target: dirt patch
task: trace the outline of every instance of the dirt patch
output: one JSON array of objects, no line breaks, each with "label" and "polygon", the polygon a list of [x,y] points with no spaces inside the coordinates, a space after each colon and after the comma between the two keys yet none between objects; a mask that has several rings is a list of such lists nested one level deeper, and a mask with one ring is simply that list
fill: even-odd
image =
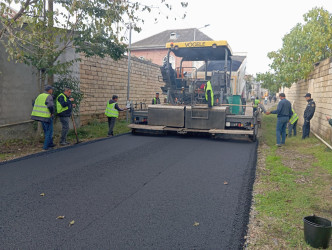
[{"label": "dirt patch", "polygon": [[295,171],[305,171],[308,169],[312,167],[312,163],[317,160],[313,157],[315,156],[311,155],[302,154],[295,150],[291,148],[283,148],[283,147],[279,149],[278,148],[277,155],[281,157],[283,165],[288,167]]}]

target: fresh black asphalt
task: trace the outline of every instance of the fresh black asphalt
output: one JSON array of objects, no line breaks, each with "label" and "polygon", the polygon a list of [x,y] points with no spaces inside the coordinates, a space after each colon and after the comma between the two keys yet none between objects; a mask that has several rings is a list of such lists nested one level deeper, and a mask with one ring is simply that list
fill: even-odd
[{"label": "fresh black asphalt", "polygon": [[[256,155],[256,143],[241,141],[223,141],[206,138],[180,137],[135,136],[127,134],[122,136],[79,145],[32,156],[6,163],[0,165],[0,249],[239,249],[243,246],[251,199],[251,191],[255,173]],[[55,219],[63,214],[65,219]],[[71,220],[75,221],[74,225],[68,226]]]}]

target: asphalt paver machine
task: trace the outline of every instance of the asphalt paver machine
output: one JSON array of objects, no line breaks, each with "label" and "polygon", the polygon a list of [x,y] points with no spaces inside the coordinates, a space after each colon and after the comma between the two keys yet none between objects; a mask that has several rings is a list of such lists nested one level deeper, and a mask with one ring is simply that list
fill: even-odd
[{"label": "asphalt paver machine", "polygon": [[[219,137],[230,135],[246,136],[255,142],[258,130],[257,113],[250,115],[245,115],[246,104],[245,91],[245,81],[244,81],[246,58],[245,56],[234,56],[230,47],[226,41],[196,41],[192,42],[174,42],[165,44],[168,49],[167,59],[161,69],[162,81],[166,84],[161,88],[167,102],[163,104],[149,105],[144,109],[131,106],[131,116],[132,122],[129,126],[133,133],[160,133],[175,132],[180,134],[193,133],[204,133]],[[205,97],[204,87],[208,80],[211,82],[214,95],[214,103],[209,105]],[[170,60],[174,55],[180,62],[180,67],[172,68],[176,65],[171,64]]]}]

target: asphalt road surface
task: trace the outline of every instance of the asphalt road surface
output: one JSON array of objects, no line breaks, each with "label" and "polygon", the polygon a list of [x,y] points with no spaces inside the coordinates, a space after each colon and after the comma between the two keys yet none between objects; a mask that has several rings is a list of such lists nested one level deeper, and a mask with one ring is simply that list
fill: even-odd
[{"label": "asphalt road surface", "polygon": [[[0,165],[0,249],[239,249],[243,246],[251,199],[251,190],[254,179],[256,159],[256,143],[240,141],[223,141],[204,138],[169,136],[171,137],[137,136],[125,135],[44,153],[5,163]],[[56,218],[64,215],[64,219]],[[71,221],[75,222],[69,227]]]}]

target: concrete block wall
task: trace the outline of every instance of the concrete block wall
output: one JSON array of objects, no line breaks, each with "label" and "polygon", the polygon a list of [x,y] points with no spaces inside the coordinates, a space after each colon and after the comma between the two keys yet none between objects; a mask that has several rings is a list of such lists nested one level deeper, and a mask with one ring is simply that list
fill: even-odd
[{"label": "concrete block wall", "polygon": [[[81,125],[86,125],[91,119],[106,120],[106,116],[104,114],[107,102],[111,99],[112,95],[119,95],[119,104],[120,108],[125,108],[127,96],[128,68],[128,57],[115,61],[108,57],[103,58],[95,57],[88,58],[81,54],[80,75],[81,83],[80,87],[82,92],[84,92],[84,98],[80,107]],[[130,88],[130,100],[134,102],[143,102],[150,104],[155,95],[156,92],[161,92],[161,88],[165,84],[158,81],[158,76],[161,76],[159,65],[154,64],[149,62],[140,60],[136,58],[132,58],[131,63]],[[125,117],[125,112],[121,112],[121,117]]]},{"label": "concrete block wall", "polygon": [[315,68],[307,80],[303,80],[297,83],[294,83],[291,87],[284,90],[286,97],[289,101],[294,102],[294,106],[295,110],[299,115],[299,124],[302,125],[303,123],[303,114],[307,104],[304,95],[309,92],[314,100],[316,104],[316,109],[315,114],[311,122],[311,130],[325,139],[331,143],[332,143],[332,128],[326,120],[325,116],[332,116],[332,58],[330,58],[320,62]]}]

